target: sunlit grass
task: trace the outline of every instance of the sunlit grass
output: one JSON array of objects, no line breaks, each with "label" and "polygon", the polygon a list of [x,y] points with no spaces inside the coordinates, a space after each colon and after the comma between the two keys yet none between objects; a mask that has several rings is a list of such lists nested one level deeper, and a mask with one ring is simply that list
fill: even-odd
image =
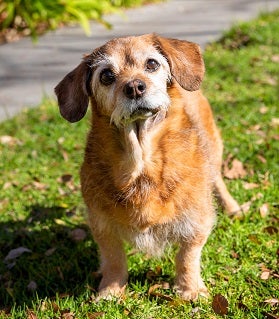
[{"label": "sunlit grass", "polygon": [[[189,303],[182,302],[173,295],[171,289],[159,290],[162,294],[148,295],[148,289],[158,282],[171,285],[173,280],[175,248],[168,250],[162,259],[150,259],[141,254],[136,254],[128,245],[130,280],[125,298],[121,300],[94,302],[94,296],[98,283],[98,277],[95,272],[98,266],[97,248],[86,225],[86,211],[81,199],[78,174],[83,155],[83,149],[88,128],[88,117],[79,123],[69,124],[61,118],[55,102],[44,100],[39,108],[26,111],[15,118],[0,124],[0,189],[0,310],[0,318],[24,318],[32,314],[40,318],[61,318],[66,314],[75,318],[95,318],[98,314],[108,318],[218,318],[211,306],[212,299]],[[229,312],[226,318],[265,318],[266,313],[275,314],[277,306],[265,301],[274,298],[279,299],[278,278],[278,258],[279,130],[278,80],[279,68],[279,12],[277,11],[235,28],[226,34],[223,40],[208,47],[204,55],[208,72],[202,89],[212,104],[218,125],[221,129],[225,146],[225,159],[229,155],[243,162],[247,175],[242,179],[228,181],[228,187],[240,203],[248,203],[249,210],[243,220],[232,221],[219,211],[218,222],[203,252],[203,276],[212,296],[220,293],[229,301]],[[4,260],[10,251],[23,246],[31,250],[17,258],[15,264]],[[72,231],[79,228],[84,237],[79,241]],[[255,183],[255,187],[246,189],[248,183]],[[267,213],[262,207],[268,207]]]}]

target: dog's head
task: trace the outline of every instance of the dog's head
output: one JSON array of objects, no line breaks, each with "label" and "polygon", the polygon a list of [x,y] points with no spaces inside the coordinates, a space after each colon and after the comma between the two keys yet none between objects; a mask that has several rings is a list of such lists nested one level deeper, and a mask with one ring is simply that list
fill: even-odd
[{"label": "dog's head", "polygon": [[135,37],[118,38],[110,41],[90,54],[84,57],[83,61],[56,86],[55,90],[62,116],[72,123],[78,121],[85,115],[90,98],[93,107],[100,114],[110,117],[110,121],[117,126],[122,126],[139,119],[146,119],[152,117],[160,111],[167,111],[170,103],[170,98],[168,94],[168,89],[172,84],[173,78],[184,89],[190,91],[198,90],[204,76],[204,66],[200,51],[199,46],[190,42],[165,38],[152,34]]}]

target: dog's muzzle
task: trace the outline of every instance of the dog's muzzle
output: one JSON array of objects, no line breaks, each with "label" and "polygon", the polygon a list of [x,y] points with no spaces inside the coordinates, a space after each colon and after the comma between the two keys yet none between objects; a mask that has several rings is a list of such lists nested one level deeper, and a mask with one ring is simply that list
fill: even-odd
[{"label": "dog's muzzle", "polygon": [[130,99],[138,99],[142,97],[145,93],[146,89],[146,85],[143,81],[138,79],[134,79],[125,84],[123,91],[126,97]]},{"label": "dog's muzzle", "polygon": [[139,79],[133,79],[125,84],[123,88],[123,92],[126,98],[128,98],[131,103],[132,106],[133,104],[132,110],[129,117],[125,119],[125,122],[132,122],[138,120],[144,120],[154,116],[155,115],[159,112],[160,108],[149,107],[147,101],[146,103],[145,97],[147,89],[145,82]]}]

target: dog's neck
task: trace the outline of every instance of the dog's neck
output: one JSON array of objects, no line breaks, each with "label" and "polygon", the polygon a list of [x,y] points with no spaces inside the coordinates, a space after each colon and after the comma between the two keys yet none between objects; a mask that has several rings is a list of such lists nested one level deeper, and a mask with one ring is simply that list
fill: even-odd
[{"label": "dog's neck", "polygon": [[[92,108],[92,128],[88,137],[87,151],[100,159],[96,162],[102,163],[102,168],[108,171],[113,183],[118,190],[124,190],[130,187],[139,177],[150,173],[154,169],[154,165],[163,165],[161,155],[163,150],[160,146],[162,141],[163,135],[168,144],[172,142],[167,138],[169,133],[179,132],[183,134],[182,140],[184,140],[185,132],[191,129],[192,125],[185,113],[184,108],[184,103],[182,103],[180,95],[171,94],[172,102],[175,108],[170,107],[167,111],[157,113],[156,115],[145,120],[138,120],[125,125],[126,126],[117,127],[110,123],[110,118],[100,114],[96,108]],[[154,159],[154,154],[156,154],[157,160]]]},{"label": "dog's neck", "polygon": [[139,176],[142,171],[144,167],[144,155],[142,147],[142,143],[145,139],[143,134],[141,132],[141,141],[139,138],[139,129],[136,123],[134,122],[123,128],[123,132],[125,143],[125,148],[127,159],[127,172],[125,175],[127,179],[126,183],[127,182],[134,180]]},{"label": "dog's neck", "polygon": [[126,183],[130,183],[134,181],[142,172],[146,163],[150,160],[152,153],[152,149],[151,144],[152,140],[158,129],[159,124],[165,119],[166,115],[166,111],[162,110],[152,117],[144,120],[138,120],[132,122],[120,129],[123,135],[125,143],[126,159],[125,164],[126,168],[126,172],[125,176],[127,177]]}]

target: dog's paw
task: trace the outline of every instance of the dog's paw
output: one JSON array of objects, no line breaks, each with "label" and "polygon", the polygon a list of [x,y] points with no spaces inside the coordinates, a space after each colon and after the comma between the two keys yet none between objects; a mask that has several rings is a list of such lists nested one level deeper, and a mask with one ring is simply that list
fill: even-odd
[{"label": "dog's paw", "polygon": [[243,217],[243,207],[239,205],[237,201],[232,198],[224,204],[226,213],[229,217],[235,218],[239,218]]},{"label": "dog's paw", "polygon": [[208,298],[209,297],[209,293],[206,287],[203,284],[201,287],[194,289],[192,289],[188,287],[178,286],[176,285],[174,288],[175,292],[177,293],[180,298],[186,301],[194,301],[198,299],[200,297]]},{"label": "dog's paw", "polygon": [[122,286],[122,287],[116,284],[108,286],[107,287],[99,288],[99,291],[97,296],[96,299],[97,302],[104,299],[105,300],[112,300],[115,298],[119,298],[123,296],[125,291],[126,285]]},{"label": "dog's paw", "polygon": [[249,209],[250,205],[250,202],[246,203],[245,203],[240,206],[234,208],[234,210],[229,211],[231,212],[226,211],[227,215],[232,219],[234,220],[236,219],[240,220],[243,219]]}]

